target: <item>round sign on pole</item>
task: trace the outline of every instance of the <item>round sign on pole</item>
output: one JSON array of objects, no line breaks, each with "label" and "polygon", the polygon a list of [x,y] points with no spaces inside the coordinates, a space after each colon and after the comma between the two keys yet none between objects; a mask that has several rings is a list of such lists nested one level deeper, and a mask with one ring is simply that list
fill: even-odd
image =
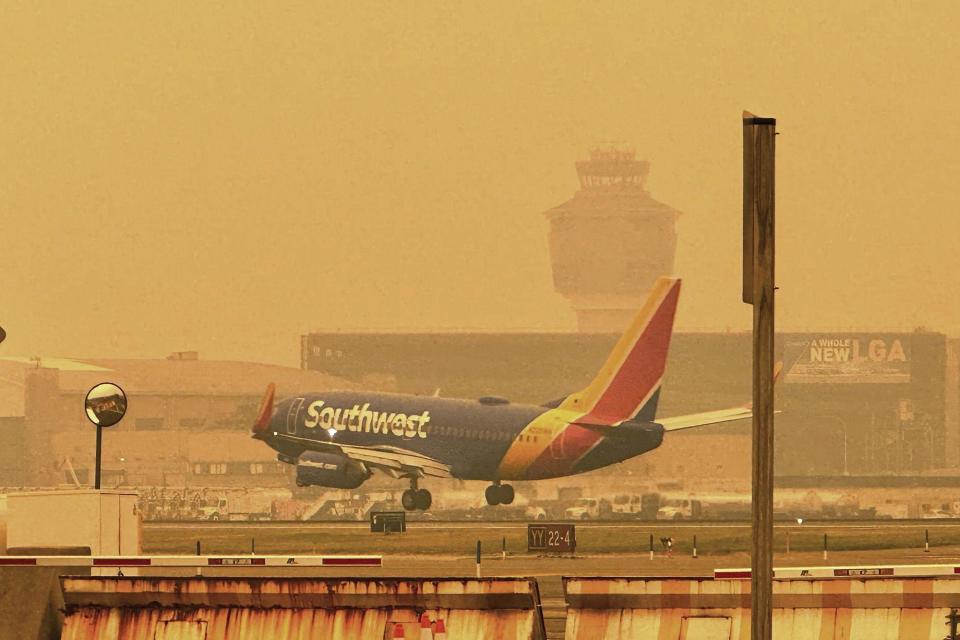
[{"label": "round sign on pole", "polygon": [[113,383],[101,383],[92,388],[88,393],[85,400],[85,409],[88,419],[95,425],[99,427],[110,427],[116,425],[123,417],[127,408],[127,399],[123,390],[117,385]]}]

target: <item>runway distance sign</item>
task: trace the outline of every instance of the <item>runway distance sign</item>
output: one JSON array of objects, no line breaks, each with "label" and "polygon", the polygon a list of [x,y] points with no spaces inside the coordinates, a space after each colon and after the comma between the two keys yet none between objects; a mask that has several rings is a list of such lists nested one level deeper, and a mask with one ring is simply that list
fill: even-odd
[{"label": "runway distance sign", "polygon": [[574,553],[576,548],[575,524],[528,524],[528,552],[549,553]]}]

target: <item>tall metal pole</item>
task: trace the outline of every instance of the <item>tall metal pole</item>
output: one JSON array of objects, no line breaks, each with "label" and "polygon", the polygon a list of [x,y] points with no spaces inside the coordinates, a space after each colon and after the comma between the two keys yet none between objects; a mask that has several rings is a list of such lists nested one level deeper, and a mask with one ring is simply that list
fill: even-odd
[{"label": "tall metal pole", "polygon": [[752,527],[753,537],[751,583],[751,640],[772,640],[773,478],[774,413],[773,408],[774,360],[775,223],[775,149],[776,119],[762,118],[743,112],[744,162],[743,186],[744,260],[743,300],[753,305],[753,419]]},{"label": "tall metal pole", "polygon": [[102,426],[98,424],[96,427],[96,443],[95,466],[95,489],[98,490],[101,488],[101,462],[102,440]]}]

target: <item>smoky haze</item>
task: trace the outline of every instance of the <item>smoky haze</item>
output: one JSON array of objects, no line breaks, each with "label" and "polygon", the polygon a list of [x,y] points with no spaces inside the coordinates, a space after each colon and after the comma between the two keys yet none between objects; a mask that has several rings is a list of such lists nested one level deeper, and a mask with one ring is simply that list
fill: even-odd
[{"label": "smoky haze", "polygon": [[544,210],[567,200],[578,187],[572,163],[601,141],[623,141],[652,163],[648,186],[653,196],[681,211],[676,272],[685,279],[678,329],[748,329],[752,311],[740,302],[741,110],[778,118],[778,327],[784,330],[911,329],[919,325],[956,335],[960,331],[957,176],[960,141],[960,5],[951,2],[893,3],[639,3],[618,5],[481,3],[477,5],[260,3],[122,3],[6,5],[0,31],[0,201],[3,223],[0,299],[6,354],[161,356],[172,350],[197,349],[202,356],[297,363],[299,334],[311,330],[571,330],[575,315],[552,287]]}]

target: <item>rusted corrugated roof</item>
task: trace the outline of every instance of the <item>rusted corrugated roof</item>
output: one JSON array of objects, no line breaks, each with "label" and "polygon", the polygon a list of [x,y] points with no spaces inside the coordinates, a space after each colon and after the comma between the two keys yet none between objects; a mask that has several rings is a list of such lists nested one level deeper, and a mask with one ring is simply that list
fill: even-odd
[{"label": "rusted corrugated roof", "polygon": [[[404,625],[407,638],[417,639],[419,630],[418,618],[424,609],[261,609],[236,607],[176,609],[164,607],[130,608],[100,608],[84,607],[70,612],[65,623],[61,640],[253,640],[380,639],[399,622]],[[535,639],[533,612],[512,610],[425,610],[432,620],[444,618],[448,639]]]},{"label": "rusted corrugated roof", "polygon": [[[704,637],[737,640],[750,638],[750,581],[715,581],[711,579],[687,579],[567,578],[565,584],[569,606],[566,636],[568,640],[600,640],[608,638],[650,638],[659,640]],[[852,638],[879,638],[929,640],[943,638],[946,632],[944,621],[951,608],[960,606],[960,579],[901,579],[869,578],[816,580],[774,581],[773,628],[777,639],[838,640]]]},{"label": "rusted corrugated roof", "polygon": [[349,638],[385,638],[398,622],[404,625],[409,638],[419,638],[418,616],[426,611],[432,620],[444,618],[448,639],[501,638],[541,638],[542,628],[535,582],[520,579],[448,580],[391,579],[379,580],[342,580],[250,578],[103,578],[62,578],[67,612],[62,640],[214,640]]}]

